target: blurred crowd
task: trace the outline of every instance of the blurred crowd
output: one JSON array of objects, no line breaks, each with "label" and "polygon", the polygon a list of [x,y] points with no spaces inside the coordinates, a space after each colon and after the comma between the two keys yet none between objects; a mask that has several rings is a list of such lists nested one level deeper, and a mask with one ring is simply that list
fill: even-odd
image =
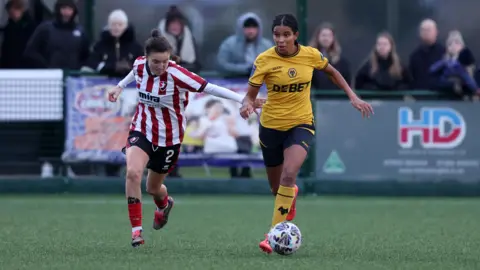
[{"label": "blurred crowd", "polygon": [[[142,45],[136,38],[134,26],[130,23],[126,12],[122,10],[113,10],[106,21],[106,26],[94,42],[88,39],[84,29],[77,21],[78,9],[74,0],[57,0],[51,19],[44,20],[35,18],[31,14],[38,14],[38,6],[34,12],[23,0],[9,0],[5,6],[9,19],[3,29],[3,40],[0,60],[1,68],[55,68],[96,72],[110,76],[121,77],[129,72],[136,57],[143,54]],[[322,24],[311,34],[309,45],[319,49],[356,89],[378,90],[382,91],[427,89],[440,91],[450,99],[475,99],[480,79],[475,58],[464,42],[462,35],[459,31],[451,31],[445,41],[438,40],[438,30],[435,21],[427,19],[419,24],[419,43],[407,61],[402,60],[397,53],[394,37],[387,32],[379,33],[370,53],[361,67],[352,67],[344,56],[333,25],[329,23]],[[271,38],[266,38],[261,35],[263,26],[261,19],[255,13],[246,13],[238,18],[235,32],[220,44],[216,60],[219,74],[225,77],[248,77],[256,56],[273,45]],[[172,6],[160,21],[157,26],[174,47],[174,54],[180,56],[183,66],[195,72],[201,71],[202,67],[198,60],[197,44],[192,34],[190,22],[177,7]],[[314,72],[311,85],[320,90],[330,90],[338,88],[321,72]]]}]

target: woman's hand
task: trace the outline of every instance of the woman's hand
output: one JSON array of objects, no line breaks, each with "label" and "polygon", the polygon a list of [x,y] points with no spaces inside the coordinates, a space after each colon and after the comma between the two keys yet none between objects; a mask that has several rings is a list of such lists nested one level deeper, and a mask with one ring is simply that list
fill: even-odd
[{"label": "woman's hand", "polygon": [[[240,114],[243,119],[248,119],[251,114],[255,112],[255,109],[256,101],[252,101],[246,98],[242,103],[242,105],[240,109]],[[262,105],[263,107],[263,104]]]},{"label": "woman's hand", "polygon": [[369,117],[374,114],[372,106],[368,103],[355,96],[356,97],[354,97],[350,99],[352,106],[361,112],[363,118],[364,117],[370,118]]},{"label": "woman's hand", "polygon": [[108,100],[111,102],[116,102],[118,98],[123,90],[120,86],[116,86],[108,90]]}]

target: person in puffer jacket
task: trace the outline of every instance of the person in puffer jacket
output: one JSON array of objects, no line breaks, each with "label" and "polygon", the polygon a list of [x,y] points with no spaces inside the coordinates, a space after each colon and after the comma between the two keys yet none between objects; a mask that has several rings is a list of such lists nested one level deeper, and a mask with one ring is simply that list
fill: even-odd
[{"label": "person in puffer jacket", "polygon": [[45,22],[38,26],[27,44],[24,54],[30,68],[53,68],[75,70],[79,70],[84,64],[89,56],[89,41],[82,27],[75,20],[78,10],[74,0],[58,0],[55,5],[55,20]]},{"label": "person in puffer jacket", "polygon": [[249,12],[239,17],[237,21],[236,30],[235,34],[225,39],[220,46],[217,57],[218,64],[220,73],[228,77],[249,77],[254,62],[257,56],[274,45],[270,40],[262,37],[262,22],[258,16],[254,13]]}]

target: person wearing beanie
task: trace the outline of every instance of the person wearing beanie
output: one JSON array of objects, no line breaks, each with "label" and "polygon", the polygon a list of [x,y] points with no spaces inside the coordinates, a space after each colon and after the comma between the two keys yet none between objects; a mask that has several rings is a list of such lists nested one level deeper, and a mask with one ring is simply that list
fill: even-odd
[{"label": "person wearing beanie", "polygon": [[76,21],[78,10],[74,0],[57,0],[54,11],[55,18],[51,21],[45,22],[39,25],[30,39],[25,50],[25,57],[29,62],[30,68],[54,68],[74,70],[79,70],[86,61],[89,55],[89,42],[83,28]]},{"label": "person wearing beanie", "polygon": [[248,77],[252,68],[254,61],[259,54],[273,46],[273,43],[269,40],[262,37],[262,23],[259,17],[254,13],[251,12],[244,14],[238,18],[236,28],[236,33],[225,39],[220,46],[217,57],[218,65],[221,73],[229,77]]}]

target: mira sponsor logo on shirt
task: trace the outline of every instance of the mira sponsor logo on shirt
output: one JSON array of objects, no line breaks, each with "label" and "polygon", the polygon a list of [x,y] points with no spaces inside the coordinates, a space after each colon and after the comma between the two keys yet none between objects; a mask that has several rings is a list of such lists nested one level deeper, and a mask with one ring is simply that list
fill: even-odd
[{"label": "mira sponsor logo on shirt", "polygon": [[151,93],[143,91],[139,91],[138,94],[139,102],[151,107],[160,107],[160,97]]}]

